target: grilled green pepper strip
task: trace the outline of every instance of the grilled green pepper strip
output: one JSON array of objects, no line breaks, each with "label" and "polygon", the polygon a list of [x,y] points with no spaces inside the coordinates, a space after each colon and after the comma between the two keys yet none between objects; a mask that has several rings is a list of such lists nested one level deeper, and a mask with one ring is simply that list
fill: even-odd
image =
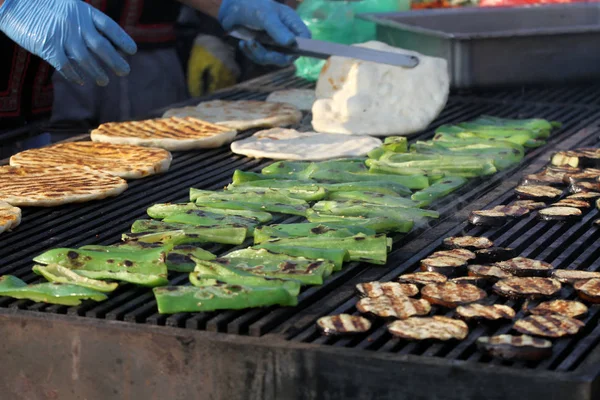
[{"label": "grilled green pepper strip", "polygon": [[184,225],[189,228],[179,229],[161,230],[132,233],[126,233],[122,235],[122,240],[126,241],[135,242],[154,243],[158,242],[166,244],[183,244],[197,242],[205,242],[237,245],[243,243],[247,234],[247,227],[221,227],[217,226],[202,228],[190,228],[189,225]]},{"label": "grilled green pepper strip", "polygon": [[411,195],[411,190],[404,186],[391,182],[366,182],[353,182],[332,184],[320,183],[299,183],[293,180],[285,180],[267,179],[238,184],[228,186],[233,188],[242,187],[250,187],[281,188],[310,187],[323,187],[327,192],[350,191],[368,191],[392,195]]},{"label": "grilled green pepper strip", "polygon": [[192,225],[198,227],[206,227],[218,225],[222,226],[225,225],[232,226],[230,225],[246,226],[251,230],[256,226],[260,224],[259,220],[255,218],[250,218],[234,215],[229,215],[212,213],[200,210],[190,210],[186,212],[178,214],[171,215],[163,219],[163,222],[168,223],[183,224]]},{"label": "grilled green pepper strip", "polygon": [[380,157],[386,153],[386,149],[385,151],[382,147],[377,147],[370,151],[367,155],[369,159],[373,159],[377,160],[381,158]]},{"label": "grilled green pepper strip", "polygon": [[180,245],[174,246],[172,250],[167,253],[166,262],[168,270],[179,272],[192,272],[196,264],[192,259],[194,258],[198,260],[205,260],[207,261],[216,259],[217,256],[193,244],[184,244]]},{"label": "grilled green pepper strip", "polygon": [[284,161],[276,162],[262,169],[261,173],[265,175],[283,175],[292,176],[292,175],[301,179],[310,179],[313,174],[317,171],[330,170],[342,170],[342,171],[358,173],[368,171],[364,163],[365,159],[359,158],[361,159],[349,159],[333,160],[318,162],[306,162]]},{"label": "grilled green pepper strip", "polygon": [[84,277],[74,272],[68,268],[55,264],[51,264],[46,266],[36,265],[33,267],[33,271],[37,274],[41,275],[50,282],[55,282],[59,283],[76,285],[101,292],[111,292],[118,288],[118,283],[110,283],[99,280]]},{"label": "grilled green pepper strip", "polygon": [[147,211],[148,215],[152,218],[159,219],[163,219],[175,215],[185,213],[191,210],[199,212],[202,212],[219,215],[225,215],[238,216],[251,219],[256,219],[262,223],[268,222],[272,219],[272,215],[266,212],[260,211],[241,210],[204,207],[200,207],[193,203],[175,204],[165,203],[167,204],[157,204],[150,207]]},{"label": "grilled green pepper strip", "polygon": [[[537,138],[536,133],[526,130],[510,128],[506,128],[487,126],[486,127],[473,125],[471,129],[467,129],[463,126],[451,125],[444,125],[436,129],[436,134],[445,134],[452,135],[458,138],[466,138],[497,139],[521,145],[525,145],[528,141]],[[471,124],[465,124],[467,125],[471,126]]]},{"label": "grilled green pepper strip", "polygon": [[287,306],[297,306],[297,297],[291,295],[284,287],[269,287],[249,286],[217,283],[216,285],[199,287],[193,286],[170,286],[153,289],[159,313],[166,314],[185,312],[192,312],[211,311],[225,309],[241,309],[274,305]]},{"label": "grilled green pepper strip", "polygon": [[385,216],[364,218],[366,217],[355,217],[326,214],[322,214],[310,208],[307,212],[306,217],[310,222],[321,223],[332,223],[337,225],[355,227],[363,227],[375,230],[378,233],[394,232],[405,233],[410,232],[414,226],[414,222],[411,220],[400,220]]},{"label": "grilled green pepper strip", "polygon": [[355,201],[342,202],[330,201],[322,201],[316,203],[313,207],[314,210],[321,213],[327,213],[337,215],[360,217],[390,217],[399,220],[409,220],[414,221],[425,217],[434,218],[439,218],[439,213],[432,210],[426,210],[411,208],[406,208],[388,207],[374,204]]},{"label": "grilled green pepper strip", "polygon": [[267,242],[267,244],[275,244],[297,246],[302,246],[320,248],[326,248],[343,249],[347,250],[351,261],[359,261],[382,265],[386,263],[388,250],[391,249],[391,239],[389,239],[383,234],[371,236],[360,234],[354,236],[345,238],[314,238],[310,237],[306,238],[297,238],[277,239]]},{"label": "grilled green pepper strip", "polygon": [[351,173],[343,171],[333,170],[327,170],[315,175],[314,179],[326,183],[347,183],[366,182],[370,183],[377,182],[390,182],[411,189],[419,190],[429,186],[429,180],[427,176],[421,175],[410,175],[402,176],[398,175],[367,173]]},{"label": "grilled green pepper strip", "polygon": [[397,153],[406,153],[408,150],[408,142],[406,137],[400,136],[390,136],[385,138],[382,146],[381,146],[384,151],[389,151]]},{"label": "grilled green pepper strip", "polygon": [[251,248],[256,249],[266,249],[274,253],[278,253],[296,257],[306,257],[312,259],[323,259],[332,262],[334,266],[333,271],[339,271],[342,269],[343,263],[350,260],[349,253],[344,249],[330,249],[309,247],[290,245],[281,245],[274,243],[261,243],[263,244],[256,245]]},{"label": "grilled green pepper strip", "polygon": [[254,233],[254,243],[257,244],[265,242],[269,240],[278,238],[301,237],[348,237],[360,233],[373,236],[376,232],[372,229],[361,227],[340,226],[333,224],[309,223],[296,223],[294,224],[283,224],[264,226],[256,229]]},{"label": "grilled green pepper strip", "polygon": [[445,178],[435,183],[429,187],[415,193],[411,197],[412,200],[417,201],[424,202],[428,204],[438,199],[442,198],[455,191],[466,184],[468,180],[461,177],[445,177]]},{"label": "grilled green pepper strip", "polygon": [[[285,188],[269,186],[268,188],[270,192],[278,193],[285,196],[306,201],[316,201],[324,199],[327,193],[324,187],[313,185],[305,185],[295,184],[297,185]],[[227,193],[238,193],[255,195],[256,194],[261,194],[265,188],[238,186],[227,187]]]},{"label": "grilled green pepper strip", "polygon": [[87,300],[102,301],[108,299],[104,293],[77,285],[53,282],[28,285],[23,281],[14,276],[8,275],[0,277],[0,296],[6,296],[18,299],[26,299],[39,302],[69,306],[77,306],[81,304],[82,300]]},{"label": "grilled green pepper strip", "polygon": [[216,208],[264,211],[295,215],[304,215],[308,207],[308,203],[302,200],[293,198],[265,189],[263,194],[222,193],[218,193],[202,191],[192,188],[190,192],[191,198],[195,200],[197,205]]},{"label": "grilled green pepper strip", "polygon": [[458,124],[461,126],[467,127],[480,126],[487,126],[522,129],[532,131],[536,133],[538,138],[547,138],[553,129],[562,127],[562,124],[558,122],[541,119],[510,119],[488,116],[482,116],[468,123]]},{"label": "grilled green pepper strip", "polygon": [[289,279],[296,280],[308,285],[319,285],[323,283],[323,279],[331,275],[334,267],[333,263],[326,260],[321,260],[309,259],[305,257],[295,257],[284,254],[272,252],[266,249],[257,249],[248,248],[240,250],[234,251],[214,261],[221,263],[243,271],[262,276],[272,277],[282,279]]},{"label": "grilled green pepper strip", "polygon": [[[228,224],[224,218],[222,221],[215,220],[212,225],[197,225],[190,223],[195,218],[187,214],[180,215],[178,216],[172,216],[162,221],[150,220],[137,220],[132,224],[131,231],[133,233],[180,230],[182,230],[187,233],[204,232],[212,230],[215,228],[245,228],[248,234],[252,234],[255,226],[258,225],[258,221],[241,220],[239,216],[235,221],[233,220]],[[202,217],[198,217],[198,222],[201,222]],[[179,221],[187,221],[185,222],[177,222]],[[201,239],[197,241],[203,241]]]},{"label": "grilled green pepper strip", "polygon": [[384,205],[392,207],[411,208],[418,208],[419,204],[416,202],[402,197],[386,195],[378,193],[365,191],[354,191],[350,192],[333,192],[328,195],[329,200],[347,201],[350,200],[362,201],[368,203]]},{"label": "grilled green pepper strip", "polygon": [[[232,180],[232,184],[235,185],[261,180],[292,180],[298,183],[298,179],[293,179],[286,175],[271,174],[267,175],[251,172],[247,172],[240,170],[235,170],[233,174]],[[304,183],[315,182],[309,179],[305,179],[300,181]]]},{"label": "grilled green pepper strip", "polygon": [[125,252],[121,249],[112,252],[63,248],[50,250],[32,259],[37,263],[46,265],[57,264],[70,269],[82,276],[94,279],[101,279],[118,280],[151,287],[167,284],[167,268],[165,262],[165,254],[162,248]]},{"label": "grilled green pepper strip", "polygon": [[428,160],[420,160],[401,162],[370,160],[371,171],[404,174],[406,169],[415,168],[421,169],[430,172],[441,172],[445,174],[466,177],[475,177],[495,174],[497,170],[491,158],[490,159],[470,157],[453,156],[430,156]]}]

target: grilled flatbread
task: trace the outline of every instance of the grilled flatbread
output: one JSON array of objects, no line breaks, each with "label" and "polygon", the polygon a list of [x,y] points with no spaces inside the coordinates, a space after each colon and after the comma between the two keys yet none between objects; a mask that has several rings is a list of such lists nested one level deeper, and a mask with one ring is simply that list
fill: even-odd
[{"label": "grilled flatbread", "polygon": [[236,130],[220,126],[194,118],[174,118],[153,119],[140,121],[109,123],[103,124],[91,132],[91,141],[118,144],[126,144],[149,147],[157,147],[172,151],[179,151],[203,148],[215,148],[231,142],[236,135]]},{"label": "grilled flatbread", "polygon": [[234,153],[256,158],[268,158],[282,160],[321,160],[348,157],[356,157],[365,156],[368,152],[382,144],[381,140],[368,136],[352,136],[332,134],[324,134],[313,132],[300,132],[293,129],[275,128],[261,131],[246,139],[236,141],[231,144],[231,149]]},{"label": "grilled flatbread", "polygon": [[106,143],[84,142],[70,142],[37,149],[27,150],[12,156],[9,165],[16,166],[42,167],[71,165],[80,166],[85,166],[127,179],[135,179],[168,171],[173,156],[167,151],[159,148],[150,148],[128,145],[119,145]]},{"label": "grilled flatbread", "polygon": [[122,193],[128,187],[125,180],[102,171],[98,171],[85,167],[66,166],[62,167],[22,167],[2,166],[0,170],[0,201],[4,201],[14,206],[36,206],[45,207],[77,202],[82,202],[102,199]]},{"label": "grilled flatbread", "polygon": [[461,340],[465,339],[469,331],[468,327],[463,321],[441,316],[434,316],[429,318],[417,318],[415,317],[404,320],[396,321],[388,325],[388,329],[391,334],[398,337],[411,340],[421,340],[434,339],[446,341],[452,339],[456,339]]},{"label": "grilled flatbread", "polygon": [[4,201],[0,201],[0,233],[16,228],[20,224],[21,220],[21,210],[17,207],[12,206]]},{"label": "grilled flatbread", "polygon": [[272,92],[266,99],[267,102],[284,103],[293,105],[303,111],[311,111],[313,105],[316,100],[316,95],[315,90],[309,89],[289,89]]},{"label": "grilled flatbread", "polygon": [[201,103],[194,107],[187,107],[171,109],[166,112],[162,117],[192,117],[207,121],[232,129],[240,131],[256,128],[263,128],[289,126],[296,124],[302,119],[302,112],[297,108],[290,104],[275,103],[251,100],[241,100],[235,101],[216,100]]}]

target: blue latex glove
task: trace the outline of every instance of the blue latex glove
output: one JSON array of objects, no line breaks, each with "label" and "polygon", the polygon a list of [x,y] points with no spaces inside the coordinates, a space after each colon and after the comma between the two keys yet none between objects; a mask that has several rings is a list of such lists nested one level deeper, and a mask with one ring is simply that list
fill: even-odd
[{"label": "blue latex glove", "polygon": [[78,70],[82,70],[89,74],[101,87],[108,84],[109,78],[95,57],[103,61],[118,75],[127,75],[130,71],[129,65],[117,52],[114,45],[129,54],[134,54],[137,49],[134,41],[120,28],[118,24],[101,12],[81,0],[4,0],[4,4],[0,7],[0,30],[22,47],[45,60],[68,80],[82,85],[84,82]]},{"label": "blue latex glove", "polygon": [[[295,37],[302,37],[309,38],[311,35],[309,30],[295,11],[289,7],[271,0],[223,0],[218,15],[219,22],[226,31],[230,31],[239,25],[256,30],[263,30],[277,43],[284,46],[292,45],[295,41]],[[242,41],[239,48],[251,59],[259,64],[285,66],[293,63],[294,57],[267,50],[255,41]]]}]

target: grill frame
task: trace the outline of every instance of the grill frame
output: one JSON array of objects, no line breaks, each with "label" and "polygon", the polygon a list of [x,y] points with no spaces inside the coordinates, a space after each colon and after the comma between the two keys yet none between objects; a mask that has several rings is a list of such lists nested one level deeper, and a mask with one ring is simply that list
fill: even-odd
[{"label": "grill frame", "polygon": [[[497,362],[485,363],[408,354],[350,348],[346,339],[325,346],[326,338],[308,344],[294,339],[313,327],[317,317],[349,301],[354,284],[384,276],[394,276],[437,248],[442,238],[463,229],[469,211],[486,206],[515,186],[521,174],[538,171],[552,150],[572,148],[597,136],[600,106],[546,102],[530,101],[525,93],[512,105],[504,97],[517,94],[460,94],[453,96],[445,112],[433,127],[460,117],[465,118],[500,109],[502,114],[522,117],[533,116],[540,112],[564,113],[571,136],[563,133],[553,138],[547,146],[530,152],[522,165],[486,180],[484,188],[474,192],[475,182],[439,204],[446,215],[428,229],[408,235],[390,256],[389,270],[352,264],[341,274],[335,274],[323,287],[304,290],[298,308],[202,313],[190,318],[188,314],[158,315],[149,292],[129,287],[119,291],[104,303],[69,308],[0,298],[0,330],[7,339],[0,343],[0,362],[25,368],[35,354],[43,354],[54,362],[50,366],[42,363],[27,367],[24,374],[30,385],[32,377],[56,374],[46,394],[37,393],[47,384],[36,385],[31,398],[72,397],[104,398],[111,388],[88,377],[86,382],[79,382],[79,374],[87,375],[97,359],[103,376],[111,376],[113,367],[137,378],[127,382],[111,381],[113,393],[131,397],[173,398],[172,393],[206,397],[261,398],[334,398],[336,394],[346,393],[358,398],[397,398],[404,396],[450,399],[478,398],[503,399],[527,393],[558,399],[590,399],[600,396],[600,350],[596,336],[592,339],[595,350],[573,370],[560,372],[503,365]],[[221,149],[204,152],[199,165],[194,155],[177,153],[172,169],[166,176],[133,182],[123,196],[134,196],[135,203],[115,208],[111,204],[127,202],[120,198],[79,206],[67,206],[52,210],[26,212],[22,230],[29,230],[37,217],[48,226],[65,223],[51,230],[53,237],[42,242],[45,232],[27,240],[36,243],[40,252],[50,247],[114,243],[122,231],[140,214],[140,204],[183,200],[193,179],[199,188],[216,189],[231,176],[232,166],[241,165],[247,170],[257,170],[267,163],[229,154]],[[311,86],[282,71],[229,89],[208,98],[242,99],[264,99],[269,92],[284,87]],[[31,265],[25,257],[27,243],[6,235],[1,242],[21,246],[19,251],[0,261],[0,274],[14,273],[30,282],[35,278],[28,270]],[[90,241],[89,236],[74,238],[70,228],[80,220],[87,224],[86,210],[96,211],[104,219],[90,224],[100,232]],[[0,389],[19,397],[25,384],[19,367],[6,373]],[[142,377],[162,373],[167,379],[159,384],[145,382]],[[220,381],[213,370],[226,373],[228,385]],[[431,137],[432,129],[411,139],[416,140]],[[175,283],[186,282],[185,274],[176,274]],[[155,191],[174,187],[178,189],[167,194]],[[116,222],[114,227],[103,228],[107,219]],[[195,165],[197,174],[189,177],[190,165]],[[137,358],[149,361],[149,365],[139,365]],[[201,178],[198,174],[210,168],[210,172]],[[200,367],[209,359],[210,369]],[[448,217],[450,208],[459,211]],[[302,129],[309,128],[306,117]],[[556,89],[560,93],[576,90]],[[173,350],[166,355],[162,349]],[[82,140],[85,135],[72,138]]]}]

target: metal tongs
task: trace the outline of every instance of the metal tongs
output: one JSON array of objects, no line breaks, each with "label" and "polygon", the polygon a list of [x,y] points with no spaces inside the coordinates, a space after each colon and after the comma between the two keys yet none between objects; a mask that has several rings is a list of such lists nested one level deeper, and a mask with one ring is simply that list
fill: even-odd
[{"label": "metal tongs", "polygon": [[252,30],[244,27],[236,27],[233,31],[229,32],[230,36],[240,40],[255,40],[266,48],[286,54],[301,56],[306,56],[321,59],[327,59],[332,56],[338,56],[343,57],[408,68],[415,68],[419,63],[419,59],[415,56],[376,50],[355,46],[345,45],[312,39],[308,39],[300,37],[296,37],[296,43],[290,46],[281,46],[274,42],[265,32]]}]

